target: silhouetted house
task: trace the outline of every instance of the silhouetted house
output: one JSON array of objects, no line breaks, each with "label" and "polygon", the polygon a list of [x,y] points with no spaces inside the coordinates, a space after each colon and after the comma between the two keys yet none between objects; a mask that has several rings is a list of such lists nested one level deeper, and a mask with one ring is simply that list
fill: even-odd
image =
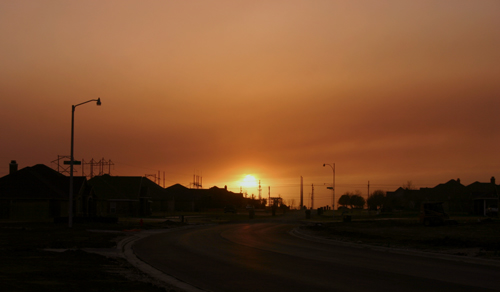
[{"label": "silhouetted house", "polygon": [[[25,220],[30,220],[45,219],[68,216],[69,181],[69,177],[63,175],[47,166],[40,164],[18,170],[16,161],[12,161],[10,165],[10,173],[0,179],[0,218],[6,219]],[[85,177],[74,177],[74,181],[73,185],[74,189],[74,215],[88,215],[93,212],[92,206],[87,204],[89,200],[93,195],[91,188],[87,186]]]},{"label": "silhouetted house", "polygon": [[166,188],[166,192],[174,197],[175,201],[175,211],[190,211],[188,212],[200,211],[210,209],[220,209],[227,205],[232,205],[239,208],[243,203],[243,194],[231,192],[224,188],[213,187],[209,189],[190,189],[179,184],[176,184]]},{"label": "silhouetted house", "polygon": [[470,195],[472,201],[473,211],[472,209],[473,214],[478,215],[487,215],[488,209],[494,208],[498,209],[499,197],[499,187],[496,183],[494,177],[492,177],[489,183],[485,183],[475,182],[467,186],[466,188]]},{"label": "silhouetted house", "polygon": [[201,197],[201,193],[197,192],[197,194],[190,189],[180,184],[175,184],[165,189],[168,195],[172,196],[175,201],[175,211],[194,211],[202,207],[200,203]]},{"label": "silhouetted house", "polygon": [[400,187],[395,192],[386,192],[386,203],[384,207],[387,205],[387,209],[401,209],[418,210],[422,202],[429,201],[439,201],[444,202],[445,211],[450,212],[459,212],[470,213],[478,215],[486,215],[487,211],[493,209],[497,209],[499,201],[499,188],[496,184],[493,176],[489,183],[485,183],[475,182],[467,186],[461,184],[460,179],[454,180],[453,179],[443,184],[439,184],[432,188],[421,188],[418,190],[405,189]]},{"label": "silhouetted house", "polygon": [[465,186],[461,184],[460,179],[455,180],[453,179],[445,183],[439,184],[433,188],[420,188],[421,195],[420,196],[421,199],[418,205],[425,201],[439,201],[444,202],[444,207],[445,211],[450,212],[470,212],[470,207],[471,201]]},{"label": "silhouetted house", "polygon": [[98,213],[102,216],[121,216],[142,217],[154,214],[165,214],[174,210],[175,203],[172,196],[167,193],[165,189],[155,183],[146,177],[136,176],[116,176],[104,175],[94,177],[87,182],[92,186],[98,200]]},{"label": "silhouetted house", "polygon": [[396,191],[392,192],[386,192],[386,200],[383,207],[385,211],[399,210],[406,209],[415,209],[419,201],[420,201],[419,196],[419,191],[411,189],[399,187]]},{"label": "silhouetted house", "polygon": [[460,206],[466,204],[462,202],[463,198],[463,194],[465,194],[465,186],[461,185],[460,180],[453,180],[453,179],[443,184],[439,184],[432,188],[409,189],[400,187],[395,192],[386,192],[386,203],[384,206],[392,207],[392,209],[402,209],[418,211],[422,203],[426,201],[444,201],[445,210],[448,211],[453,208],[456,209]]},{"label": "silhouetted house", "polygon": [[212,209],[218,209],[223,208],[227,205],[231,205],[237,207],[243,206],[245,203],[243,196],[243,194],[239,193],[235,193],[227,190],[227,187],[221,188],[214,186],[207,190],[202,190],[205,195],[205,208]]}]

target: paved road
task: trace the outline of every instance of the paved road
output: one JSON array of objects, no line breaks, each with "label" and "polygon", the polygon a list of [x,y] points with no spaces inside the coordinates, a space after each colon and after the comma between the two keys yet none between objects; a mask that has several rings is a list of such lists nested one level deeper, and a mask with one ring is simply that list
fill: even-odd
[{"label": "paved road", "polygon": [[500,268],[445,260],[386,252],[314,242],[295,237],[288,233],[295,225],[288,223],[255,223],[217,225],[191,229],[178,230],[151,236],[136,242],[133,248],[136,255],[157,269],[204,290],[211,291],[396,291],[500,291]]}]

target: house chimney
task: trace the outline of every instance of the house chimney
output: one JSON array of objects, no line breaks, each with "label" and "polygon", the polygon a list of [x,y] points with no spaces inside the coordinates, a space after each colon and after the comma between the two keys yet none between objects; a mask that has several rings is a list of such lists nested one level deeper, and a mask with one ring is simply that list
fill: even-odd
[{"label": "house chimney", "polygon": [[491,182],[491,183],[495,185],[496,183],[494,176],[493,178],[492,176],[490,180]]},{"label": "house chimney", "polygon": [[9,165],[9,174],[12,174],[18,170],[18,165],[16,161],[17,160],[12,160]]}]

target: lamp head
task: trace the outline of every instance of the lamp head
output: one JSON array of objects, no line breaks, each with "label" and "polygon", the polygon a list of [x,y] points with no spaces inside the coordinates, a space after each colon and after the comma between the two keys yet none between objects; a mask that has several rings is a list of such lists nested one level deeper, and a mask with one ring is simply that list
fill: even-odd
[{"label": "lamp head", "polygon": [[98,105],[96,106],[101,106],[101,103],[100,98],[98,98],[96,104]]},{"label": "lamp head", "polygon": [[323,164],[323,167],[327,166],[325,165],[327,164]]}]

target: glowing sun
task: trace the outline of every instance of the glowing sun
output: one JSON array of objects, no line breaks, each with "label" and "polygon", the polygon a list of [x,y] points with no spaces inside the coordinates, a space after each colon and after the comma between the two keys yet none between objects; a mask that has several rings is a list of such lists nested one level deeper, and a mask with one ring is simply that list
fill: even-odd
[{"label": "glowing sun", "polygon": [[252,175],[246,175],[242,181],[241,184],[242,187],[250,188],[255,187],[259,186],[258,185],[257,179]]}]

